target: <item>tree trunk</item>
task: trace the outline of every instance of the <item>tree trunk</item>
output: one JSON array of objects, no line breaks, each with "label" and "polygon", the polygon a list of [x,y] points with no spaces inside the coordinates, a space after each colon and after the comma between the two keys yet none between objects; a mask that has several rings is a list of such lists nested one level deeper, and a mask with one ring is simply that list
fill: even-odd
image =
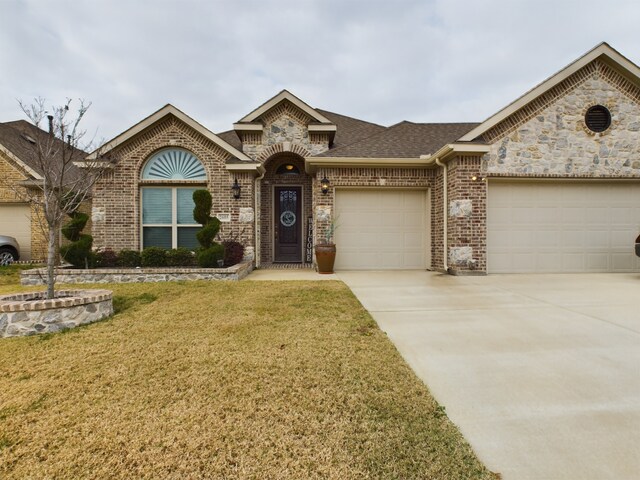
[{"label": "tree trunk", "polygon": [[55,282],[55,274],[56,252],[56,228],[49,228],[48,248],[47,265],[47,299],[53,299],[55,296],[55,292],[54,288]]}]

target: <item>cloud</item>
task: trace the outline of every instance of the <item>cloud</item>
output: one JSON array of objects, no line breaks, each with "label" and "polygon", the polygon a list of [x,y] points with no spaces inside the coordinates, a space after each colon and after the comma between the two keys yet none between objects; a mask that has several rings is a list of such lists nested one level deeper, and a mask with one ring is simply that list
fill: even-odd
[{"label": "cloud", "polygon": [[111,138],[169,102],[214,131],[223,130],[285,87],[313,106],[388,125],[406,119],[417,121],[481,121],[600,42],[606,40],[632,60],[640,58],[634,19],[640,18],[640,6],[626,0],[608,4],[591,0],[577,1],[434,0],[366,1],[353,0],[231,1],[153,1],[95,0],[91,2],[30,0],[0,3],[1,29],[0,121],[22,118],[16,100],[42,96],[57,104],[77,96],[93,102],[84,127],[102,137]]}]

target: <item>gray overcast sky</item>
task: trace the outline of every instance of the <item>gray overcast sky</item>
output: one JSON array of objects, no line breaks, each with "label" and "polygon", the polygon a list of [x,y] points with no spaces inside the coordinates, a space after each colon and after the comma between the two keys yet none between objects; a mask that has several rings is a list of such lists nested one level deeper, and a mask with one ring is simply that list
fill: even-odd
[{"label": "gray overcast sky", "polygon": [[169,102],[215,132],[231,129],[233,123],[285,87],[312,106],[387,125],[406,119],[419,122],[483,120],[602,41],[606,41],[635,63],[640,63],[640,3],[636,0],[521,0],[298,0],[294,1],[212,0],[108,0],[0,0],[0,122],[24,118],[16,102],[42,96],[53,104],[62,104],[66,98],[83,98],[93,103],[83,126],[98,138],[110,139]]}]

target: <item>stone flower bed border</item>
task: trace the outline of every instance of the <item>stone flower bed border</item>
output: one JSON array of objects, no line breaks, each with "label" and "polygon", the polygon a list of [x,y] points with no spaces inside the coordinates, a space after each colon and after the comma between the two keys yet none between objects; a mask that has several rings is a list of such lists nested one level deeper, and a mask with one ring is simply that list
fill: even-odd
[{"label": "stone flower bed border", "polygon": [[43,333],[52,333],[101,320],[113,314],[112,297],[112,292],[107,290],[62,290],[55,293],[61,298],[49,299],[39,299],[44,292],[32,292],[6,295],[0,296],[0,337],[22,336]]},{"label": "stone flower bed border", "polygon": [[[236,265],[225,268],[181,268],[177,267],[147,268],[111,268],[89,269],[68,269],[62,268],[56,269],[56,282],[70,284],[95,283],[143,283],[173,281],[206,280],[238,281],[247,276],[253,269],[253,262],[242,262]],[[21,283],[26,286],[41,285],[45,283],[45,269],[34,269],[21,271]]]}]

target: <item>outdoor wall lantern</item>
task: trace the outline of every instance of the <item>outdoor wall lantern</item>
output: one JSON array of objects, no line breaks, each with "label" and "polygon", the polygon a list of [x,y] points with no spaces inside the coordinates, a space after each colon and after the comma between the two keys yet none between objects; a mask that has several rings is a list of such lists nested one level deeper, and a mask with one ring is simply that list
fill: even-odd
[{"label": "outdoor wall lantern", "polygon": [[235,179],[234,182],[233,186],[231,188],[233,194],[233,198],[237,200],[238,199],[240,198],[241,194],[241,188],[239,184],[237,179]]},{"label": "outdoor wall lantern", "polygon": [[321,190],[322,194],[326,195],[328,193],[330,185],[330,181],[325,176],[321,181]]}]

